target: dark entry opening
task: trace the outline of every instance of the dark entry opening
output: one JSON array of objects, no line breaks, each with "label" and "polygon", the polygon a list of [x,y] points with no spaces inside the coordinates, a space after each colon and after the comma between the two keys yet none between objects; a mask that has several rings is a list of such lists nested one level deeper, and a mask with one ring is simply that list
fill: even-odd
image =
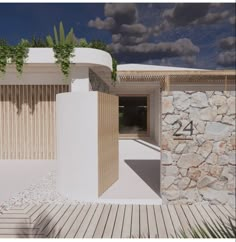
[{"label": "dark entry opening", "polygon": [[133,97],[121,96],[119,98],[119,130],[120,134],[146,134],[147,132],[147,111],[148,113],[147,97],[145,96],[137,96]]}]

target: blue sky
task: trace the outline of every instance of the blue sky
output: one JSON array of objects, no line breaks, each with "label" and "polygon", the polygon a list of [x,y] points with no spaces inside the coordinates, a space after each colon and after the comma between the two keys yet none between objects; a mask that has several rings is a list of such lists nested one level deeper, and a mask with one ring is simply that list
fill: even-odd
[{"label": "blue sky", "polygon": [[39,4],[27,3],[8,3],[0,3],[0,39],[5,39],[11,44],[15,44],[22,38],[31,39],[32,35],[44,37],[49,34],[52,34],[53,26],[62,21],[67,32],[72,26],[77,38],[85,38],[89,41],[95,39],[99,39],[107,43],[113,51],[119,63],[140,63],[175,66],[182,66],[198,68],[221,69],[230,69],[235,68],[235,45],[236,41],[235,34],[235,4],[231,3],[206,4],[194,3],[174,3],[170,4],[164,3],[109,3],[43,3]]}]

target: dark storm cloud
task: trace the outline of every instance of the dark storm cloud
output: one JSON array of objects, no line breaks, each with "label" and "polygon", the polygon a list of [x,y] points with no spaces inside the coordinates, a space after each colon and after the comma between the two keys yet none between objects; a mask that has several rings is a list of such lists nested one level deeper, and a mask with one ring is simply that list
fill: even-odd
[{"label": "dark storm cloud", "polygon": [[211,12],[209,13],[205,16],[204,17],[197,20],[192,23],[197,25],[200,24],[206,24],[206,25],[210,24],[214,24],[220,21],[225,19],[226,18],[230,15],[229,11],[225,10],[227,11],[213,13]]},{"label": "dark storm cloud", "polygon": [[121,55],[125,53],[130,57],[130,58],[135,57],[140,61],[144,61],[151,58],[160,59],[165,58],[174,57],[193,56],[199,53],[199,47],[193,44],[191,40],[186,38],[182,38],[184,39],[178,39],[177,41],[173,42],[162,42],[155,44],[157,43],[141,43],[137,45],[131,46],[125,46],[119,43],[113,44],[110,45],[110,46],[116,54]]},{"label": "dark storm cloud", "polygon": [[148,28],[144,25],[138,22],[138,11],[136,5],[132,3],[124,4],[110,3],[109,5],[108,3],[104,5],[104,11],[105,19],[101,20],[99,17],[94,20],[90,20],[88,24],[89,27],[93,27],[99,29],[109,30],[112,34],[112,40],[114,44],[118,42],[123,45],[133,45],[141,43],[145,41],[149,38],[151,32],[151,28]]},{"label": "dark storm cloud", "polygon": [[235,49],[236,43],[236,37],[231,37],[233,36],[225,38],[224,38],[219,41],[219,47],[224,50],[230,50]]},{"label": "dark storm cloud", "polygon": [[217,58],[217,62],[219,65],[224,67],[235,66],[236,60],[235,47],[236,49],[236,37],[229,36],[231,37],[224,38],[220,40],[218,44],[220,49],[220,53],[219,53]]},{"label": "dark storm cloud", "polygon": [[236,57],[235,51],[225,51],[223,52],[218,55],[217,62],[220,66],[226,67],[230,67],[233,66],[235,69]]},{"label": "dark storm cloud", "polygon": [[99,29],[104,29],[109,30],[113,33],[117,33],[120,31],[120,27],[124,24],[129,25],[136,23],[138,15],[137,9],[135,4],[131,3],[124,4],[120,3],[108,3],[104,5],[104,12],[105,18],[106,19],[102,20],[99,18],[94,19],[96,20],[91,20],[87,23],[89,27],[93,27]]},{"label": "dark storm cloud", "polygon": [[133,3],[128,3],[124,4],[118,3],[110,3],[106,4],[105,5],[104,9],[105,15],[106,17],[110,17],[114,19],[114,20],[118,26],[124,24],[132,24],[136,22],[138,15],[137,9],[135,4]]},{"label": "dark storm cloud", "polygon": [[229,19],[229,21],[230,23],[235,25],[236,23],[236,16],[231,16]]},{"label": "dark storm cloud", "polygon": [[[171,30],[176,27],[181,27],[203,25],[208,25],[215,24],[221,21],[223,21],[230,16],[230,10],[222,10],[223,4],[197,3],[177,3],[173,8],[164,10],[162,14],[163,19],[161,23],[153,28],[153,34],[158,35],[162,32]],[[234,21],[233,17],[228,20],[232,23]]]},{"label": "dark storm cloud", "polygon": [[167,19],[168,21],[176,26],[185,26],[205,16],[208,12],[210,5],[209,3],[177,3],[173,9],[164,10],[163,17]]},{"label": "dark storm cloud", "polygon": [[102,20],[98,17],[94,20],[90,20],[88,24],[89,27],[94,27],[98,29],[112,30],[115,26],[115,22],[114,19],[109,17],[104,20]]}]

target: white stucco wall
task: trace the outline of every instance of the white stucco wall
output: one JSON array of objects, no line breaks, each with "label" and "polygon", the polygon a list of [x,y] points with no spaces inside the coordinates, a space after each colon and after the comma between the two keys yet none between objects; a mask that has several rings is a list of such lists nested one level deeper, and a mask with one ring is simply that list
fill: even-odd
[{"label": "white stucco wall", "polygon": [[97,100],[98,102],[97,92],[80,92],[78,93],[74,92],[72,93],[62,93],[57,95],[56,108],[57,132],[57,190],[62,194],[71,199],[77,199],[81,201],[91,201],[98,198],[98,119],[98,109]]}]

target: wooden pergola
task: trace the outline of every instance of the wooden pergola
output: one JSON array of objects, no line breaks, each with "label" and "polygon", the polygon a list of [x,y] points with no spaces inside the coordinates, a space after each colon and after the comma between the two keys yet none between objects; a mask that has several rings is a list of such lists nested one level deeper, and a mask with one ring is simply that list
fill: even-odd
[{"label": "wooden pergola", "polygon": [[143,82],[148,83],[160,83],[161,89],[162,91],[166,90],[167,91],[171,89],[171,86],[177,86],[182,85],[186,86],[191,85],[203,86],[210,85],[217,85],[223,87],[225,91],[235,90],[236,71],[234,70],[189,70],[171,70],[173,71],[168,70],[152,71],[154,70],[146,71],[140,70],[140,71],[137,70],[133,71],[118,71],[118,81],[120,84],[125,83],[139,83]]}]

